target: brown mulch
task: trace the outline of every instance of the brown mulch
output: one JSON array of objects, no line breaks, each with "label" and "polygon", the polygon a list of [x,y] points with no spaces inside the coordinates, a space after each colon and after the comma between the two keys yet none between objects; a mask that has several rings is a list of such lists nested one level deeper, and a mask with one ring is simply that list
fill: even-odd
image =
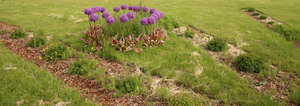
[{"label": "brown mulch", "polygon": [[[9,33],[3,34],[5,35],[0,35],[0,42],[1,42],[10,50],[14,53],[22,57],[23,57],[24,60],[28,61],[32,61],[38,66],[46,69],[60,79],[64,81],[64,83],[71,87],[75,87],[76,88],[80,91],[81,95],[86,97],[92,101],[99,103],[103,105],[125,105],[136,106],[145,105],[145,99],[146,97],[142,95],[134,96],[130,96],[114,97],[113,94],[114,92],[105,89],[98,83],[94,80],[89,80],[77,75],[71,75],[67,73],[67,70],[72,61],[76,60],[76,58],[72,58],[65,60],[60,60],[53,62],[48,62],[42,59],[42,54],[43,48],[30,48],[26,46],[27,42],[31,38],[17,39],[10,39],[9,34],[14,30],[18,29],[18,27],[16,26],[12,26],[4,23],[0,23],[0,31],[4,29],[6,29]],[[111,74],[123,74],[121,73],[125,70],[123,64],[111,61],[107,61],[99,57],[98,57],[91,55],[91,57],[93,57],[99,60],[99,66],[103,66],[106,67],[107,71],[106,73]]]}]

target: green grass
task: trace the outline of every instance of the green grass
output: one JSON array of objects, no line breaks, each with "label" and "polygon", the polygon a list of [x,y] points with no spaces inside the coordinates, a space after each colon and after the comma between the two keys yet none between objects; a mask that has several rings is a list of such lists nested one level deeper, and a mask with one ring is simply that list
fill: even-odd
[{"label": "green grass", "polygon": [[[145,0],[145,4],[150,7],[154,7],[165,13],[165,15],[176,17],[186,23],[194,26],[217,37],[224,39],[229,39],[229,42],[246,42],[248,46],[243,47],[249,54],[257,56],[267,61],[268,63],[276,65],[281,70],[296,73],[297,76],[300,76],[300,55],[299,57],[300,49],[295,46],[277,33],[269,29],[264,25],[259,23],[254,19],[241,11],[241,8],[249,7],[253,7],[278,20],[296,29],[300,28],[299,12],[300,8],[296,8],[300,4],[300,0],[290,0],[288,3],[281,0],[245,0],[241,1],[233,0],[191,0],[187,3],[186,0],[153,0],[149,1]],[[164,46],[155,48],[143,49],[143,53],[128,52],[130,53],[122,53],[108,49],[102,56],[118,61],[134,63],[144,68],[145,72],[164,77],[176,78],[180,82],[207,96],[215,98],[227,104],[233,103],[247,105],[279,105],[274,100],[270,100],[270,94],[260,94],[253,89],[247,81],[241,79],[238,75],[227,68],[217,65],[216,61],[214,60],[200,48],[195,48],[191,42],[175,36],[171,34]],[[100,1],[88,0],[84,1],[80,0],[54,0],[50,1],[32,0],[0,0],[0,21],[4,21],[13,24],[19,25],[25,28],[26,31],[38,31],[42,30],[47,34],[52,36],[53,40],[48,43],[60,40],[70,43],[75,49],[76,42],[81,34],[88,26],[87,21],[79,23],[74,22],[80,18],[87,19],[83,13],[83,9],[97,5],[104,6],[110,8],[125,3],[133,3],[137,1],[109,0]],[[194,78],[192,82],[176,77],[176,72],[184,73],[188,76],[192,76],[199,63],[205,69],[200,76],[187,78]],[[190,54],[195,51],[199,52],[200,57],[195,57]],[[113,51],[111,55],[109,51]]]},{"label": "green grass", "polygon": [[28,62],[24,62],[19,56],[13,55],[10,51],[5,48],[3,44],[0,44],[0,57],[1,55],[0,64],[0,106],[9,106],[16,105],[17,101],[18,102],[24,101],[21,105],[27,106],[34,105],[39,105],[41,99],[45,104],[43,105],[54,105],[60,102],[70,102],[69,105],[74,105],[80,106],[85,105],[83,106],[95,105],[84,98],[80,96],[79,92],[74,89],[68,88],[59,80],[58,80],[50,73],[45,70],[37,68],[34,64]]}]

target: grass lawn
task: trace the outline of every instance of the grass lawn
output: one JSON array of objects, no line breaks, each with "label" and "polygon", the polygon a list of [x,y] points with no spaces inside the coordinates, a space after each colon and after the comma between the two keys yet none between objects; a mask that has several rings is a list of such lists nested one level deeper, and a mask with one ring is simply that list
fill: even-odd
[{"label": "grass lawn", "polygon": [[[285,40],[285,38],[269,29],[264,25],[259,23],[254,19],[241,11],[241,8],[250,7],[256,8],[290,26],[294,28],[300,28],[300,21],[297,17],[300,10],[297,5],[300,5],[300,1],[296,0],[290,0],[288,3],[281,0],[245,0],[241,1],[235,0],[191,0],[187,2],[186,0],[155,0],[149,1],[145,0],[144,3],[149,7],[153,7],[158,9],[168,16],[177,17],[180,21],[191,25],[217,37],[225,39],[235,44],[246,43],[249,45],[242,48],[249,53],[264,59],[270,64],[273,64],[283,71],[291,72],[300,77],[300,49],[293,45],[293,43]],[[264,94],[256,92],[251,86],[249,82],[243,79],[236,73],[226,66],[221,66],[202,49],[199,47],[194,47],[192,43],[187,40],[170,33],[169,37],[164,46],[155,48],[146,49],[141,53],[127,52],[129,53],[111,52],[111,55],[116,57],[119,61],[133,63],[144,68],[146,72],[168,78],[174,78],[185,86],[194,90],[207,97],[218,100],[226,104],[261,105],[280,105],[277,100],[270,99],[271,93]],[[28,31],[41,32],[51,35],[53,39],[50,43],[54,43],[60,40],[71,45],[74,48],[78,47],[78,40],[84,30],[88,27],[87,18],[83,13],[84,8],[100,5],[109,8],[123,4],[135,4],[134,0],[103,0],[99,1],[89,0],[54,0],[50,1],[34,0],[0,0],[0,20],[12,24],[19,25]],[[47,89],[50,93],[42,93],[36,95],[45,95],[43,96],[34,96],[39,100],[45,96],[45,102],[46,100],[51,103],[56,100],[54,95],[58,92],[66,93],[67,92],[73,92],[65,95],[58,95],[59,100],[67,101],[71,99],[75,103],[85,103],[85,100],[79,99],[79,95],[73,91],[57,89],[62,85],[48,73],[43,71],[38,73],[47,73],[45,78],[53,79],[49,83],[55,82],[55,87]],[[16,58],[21,59],[11,54],[2,46],[0,49],[5,59],[1,59],[2,64],[14,63]],[[200,64],[203,68],[203,72],[199,77],[193,74],[197,69]],[[16,75],[11,72],[1,71],[1,73],[14,76],[19,75],[27,75],[15,71]],[[22,97],[18,93],[11,97],[15,99],[14,103],[20,99],[15,97]],[[26,72],[35,66],[30,65],[23,68]],[[38,91],[46,88],[30,88],[28,92],[37,90]],[[193,52],[197,52],[201,55],[198,57],[192,55]],[[30,64],[23,61],[17,61],[18,64]],[[33,80],[31,73],[28,73],[29,80]],[[28,97],[32,102],[37,100],[32,97]],[[16,80],[9,77],[5,77],[6,80]],[[77,23],[75,22],[82,19],[85,21]],[[20,81],[26,79],[16,79]],[[10,86],[18,86],[14,84]],[[6,87],[2,89],[8,90]],[[31,86],[26,84],[26,86],[35,87]],[[46,83],[36,82],[42,84]]]},{"label": "grass lawn", "polygon": [[77,90],[66,87],[61,81],[57,79],[50,73],[42,69],[38,68],[32,63],[23,61],[19,56],[14,55],[1,44],[0,47],[1,50],[0,53],[1,58],[0,63],[0,85],[1,83],[0,92],[0,105],[4,106],[19,105],[29,106],[32,105],[47,105],[64,104],[82,106],[92,106],[96,104],[94,104],[83,97],[80,96]]}]

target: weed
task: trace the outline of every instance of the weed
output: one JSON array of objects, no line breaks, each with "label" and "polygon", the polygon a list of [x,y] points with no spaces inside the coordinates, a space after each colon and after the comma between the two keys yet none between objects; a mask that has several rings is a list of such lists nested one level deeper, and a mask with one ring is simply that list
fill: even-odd
[{"label": "weed", "polygon": [[202,105],[204,104],[204,100],[201,98],[197,96],[195,97],[191,95],[193,94],[187,94],[183,93],[185,94],[179,94],[175,96],[168,98],[168,104],[171,106],[197,106]]},{"label": "weed", "polygon": [[54,45],[56,46],[52,46],[45,50],[44,54],[44,58],[49,61],[55,61],[61,59],[66,59],[73,56],[74,52],[74,50],[69,48],[65,46],[59,45]]},{"label": "weed", "polygon": [[259,16],[260,14],[256,12],[256,13],[251,14],[254,16]]},{"label": "weed", "polygon": [[300,103],[300,89],[299,91],[300,87],[300,86],[292,85],[290,94],[288,95],[290,96],[288,96],[291,101],[299,105]]},{"label": "weed", "polygon": [[69,72],[71,74],[84,75],[90,72],[91,72],[95,71],[97,67],[97,63],[99,63],[95,60],[91,59],[81,59],[79,60],[78,60],[74,62],[70,65]]},{"label": "weed", "polygon": [[104,47],[104,48],[100,50],[97,54],[103,58],[109,60],[120,62],[119,56],[118,55],[118,51],[111,47]]},{"label": "weed", "polygon": [[195,34],[195,32],[189,29],[189,30],[186,31],[184,35],[186,36],[184,37],[193,38]]},{"label": "weed", "polygon": [[260,16],[259,18],[260,20],[264,20],[268,18],[267,16]]},{"label": "weed", "polygon": [[5,29],[4,28],[1,32],[0,30],[0,35],[2,35],[7,33],[9,32]]},{"label": "weed", "polygon": [[221,39],[215,38],[217,39],[214,39],[208,42],[207,45],[208,50],[214,51],[218,52],[223,51],[225,50],[227,46],[225,41]]},{"label": "weed", "polygon": [[28,46],[34,48],[39,47],[43,45],[45,45],[45,43],[46,43],[44,39],[39,37],[35,37],[31,39],[27,44]]},{"label": "weed", "polygon": [[241,55],[237,57],[234,61],[234,63],[236,67],[239,71],[244,71],[251,72],[260,73],[258,72],[262,71],[266,69],[266,66],[263,60],[257,57],[250,55]]},{"label": "weed", "polygon": [[127,93],[138,92],[139,90],[140,89],[141,89],[142,82],[140,81],[139,77],[128,77],[124,79],[122,79],[116,82],[116,89],[123,93]]},{"label": "weed", "polygon": [[24,31],[20,30],[14,30],[16,31],[12,32],[11,36],[9,37],[13,39],[25,38],[27,35]]},{"label": "weed", "polygon": [[271,21],[266,24],[273,25],[274,23],[274,21]]},{"label": "weed", "polygon": [[162,100],[166,100],[170,95],[168,94],[170,94],[169,89],[168,89],[164,87],[160,88],[157,88],[155,91],[155,96]]},{"label": "weed", "polygon": [[255,10],[255,8],[247,8],[247,11],[250,12],[254,12]]}]

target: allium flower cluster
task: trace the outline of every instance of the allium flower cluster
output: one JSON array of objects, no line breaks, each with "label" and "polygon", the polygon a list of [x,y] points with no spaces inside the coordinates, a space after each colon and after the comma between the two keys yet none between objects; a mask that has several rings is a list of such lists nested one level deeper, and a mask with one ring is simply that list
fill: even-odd
[{"label": "allium flower cluster", "polygon": [[125,23],[129,21],[129,17],[125,14],[120,16],[120,21],[123,23]]},{"label": "allium flower cluster", "polygon": [[114,7],[113,11],[118,12],[120,11],[120,8],[118,7]]}]

